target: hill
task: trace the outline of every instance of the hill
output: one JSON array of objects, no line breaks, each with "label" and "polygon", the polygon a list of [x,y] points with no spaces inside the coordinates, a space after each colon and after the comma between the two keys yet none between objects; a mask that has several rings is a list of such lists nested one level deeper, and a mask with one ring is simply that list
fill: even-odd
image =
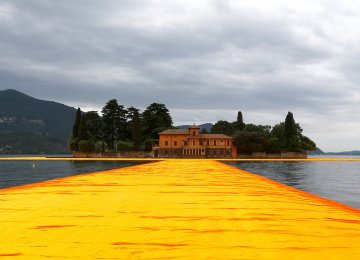
[{"label": "hill", "polygon": [[15,154],[57,153],[68,153],[67,142],[74,121],[76,110],[73,108],[56,102],[50,101],[40,100],[29,96],[16,90],[9,89],[0,91],[0,153]]},{"label": "hill", "polygon": [[324,152],[319,148],[315,149],[317,150],[311,151],[307,151],[307,154],[310,155],[323,155],[327,154]]},{"label": "hill", "polygon": [[349,154],[349,156],[354,155],[360,155],[360,151],[358,150],[354,150],[352,151],[335,152],[329,152],[325,154],[330,155],[344,155],[348,156]]}]

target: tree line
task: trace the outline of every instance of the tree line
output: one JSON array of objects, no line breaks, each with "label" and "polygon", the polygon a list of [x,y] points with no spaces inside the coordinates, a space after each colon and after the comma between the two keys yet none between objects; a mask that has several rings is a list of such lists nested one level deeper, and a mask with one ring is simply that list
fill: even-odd
[{"label": "tree line", "polygon": [[[141,114],[140,110],[134,107],[125,108],[123,105],[119,105],[116,99],[110,99],[101,110],[101,117],[96,111],[82,112],[79,107],[77,111],[72,133],[69,139],[69,148],[71,151],[92,152],[111,152],[151,150],[154,143],[158,143],[158,133],[169,128],[174,128],[172,119],[169,111],[164,104],[154,103],[150,104]],[[272,153],[276,153],[292,151],[296,151],[316,150],[316,144],[309,138],[302,134],[303,130],[295,121],[292,113],[289,111],[284,121],[273,126],[265,125],[245,124],[243,120],[243,116],[240,110],[237,115],[237,120],[233,122],[220,120],[215,123],[211,130],[212,134],[224,134],[233,137],[239,153],[267,152]],[[200,133],[204,134],[209,133],[203,128]]]},{"label": "tree line", "polygon": [[157,142],[158,136],[158,132],[171,128],[173,123],[169,111],[164,104],[157,103],[153,103],[146,108],[142,114],[140,110],[134,107],[126,108],[118,103],[116,99],[110,99],[101,110],[102,117],[96,111],[84,112],[78,107],[73,128],[68,144],[71,151],[92,152],[113,152],[128,151],[151,150],[153,144]]},{"label": "tree line", "polygon": [[293,114],[289,111],[284,121],[273,126],[267,125],[244,124],[243,119],[242,112],[239,110],[236,122],[220,121],[216,122],[212,128],[211,133],[223,134],[233,136],[237,147],[238,153],[248,154],[255,152],[266,152],[270,153],[291,152],[296,152],[307,151],[316,149],[316,144],[308,137],[302,134],[303,130],[298,123],[295,122]]}]

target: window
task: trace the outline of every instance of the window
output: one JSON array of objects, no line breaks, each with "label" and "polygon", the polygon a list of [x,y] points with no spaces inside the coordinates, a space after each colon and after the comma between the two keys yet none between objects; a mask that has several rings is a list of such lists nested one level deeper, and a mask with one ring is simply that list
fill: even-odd
[{"label": "window", "polygon": [[174,141],[174,146],[177,146],[177,141]]},{"label": "window", "polygon": [[227,142],[227,146],[231,145],[229,143],[229,139]]},{"label": "window", "polygon": [[184,141],[184,145],[188,145],[188,142],[186,141]]},{"label": "window", "polygon": [[220,140],[220,144],[222,145],[223,144],[223,140]]},{"label": "window", "polygon": [[165,141],[165,146],[168,146],[168,141]]},{"label": "window", "polygon": [[216,140],[214,140],[213,143],[214,146],[216,146]]},{"label": "window", "polygon": [[196,140],[193,140],[193,144],[194,146],[196,142],[194,141]]},{"label": "window", "polygon": [[199,142],[199,146],[200,144],[202,147],[203,143],[203,142],[200,138]]},{"label": "window", "polygon": [[196,131],[193,131],[193,136],[196,136]]}]

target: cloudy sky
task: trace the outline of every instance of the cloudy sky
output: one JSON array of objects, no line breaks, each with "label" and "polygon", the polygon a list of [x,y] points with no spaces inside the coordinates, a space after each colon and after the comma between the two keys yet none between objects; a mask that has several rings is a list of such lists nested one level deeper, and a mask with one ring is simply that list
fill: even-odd
[{"label": "cloudy sky", "polygon": [[100,110],[106,101],[114,97],[125,106],[133,106],[143,109],[152,102],[165,103],[170,110],[175,124],[214,122],[218,120],[235,121],[237,111],[241,109],[246,123],[276,124],[284,119],[288,111],[294,112],[295,119],[304,129],[304,133],[314,140],[324,151],[335,151],[360,149],[360,1],[314,0],[274,0],[270,1],[214,0],[75,0],[52,1],[44,0],[1,0],[0,5],[0,89],[12,88],[41,99],[53,100],[86,110]]}]

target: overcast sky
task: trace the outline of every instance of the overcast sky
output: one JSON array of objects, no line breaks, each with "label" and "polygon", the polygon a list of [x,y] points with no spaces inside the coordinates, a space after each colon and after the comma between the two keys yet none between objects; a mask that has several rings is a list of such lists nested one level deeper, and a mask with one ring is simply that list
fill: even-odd
[{"label": "overcast sky", "polygon": [[163,102],[170,110],[175,124],[215,122],[219,120],[235,121],[238,109],[243,112],[245,123],[268,124],[272,125],[283,121],[288,111],[293,112],[295,119],[304,129],[304,133],[316,142],[319,147],[326,151],[336,151],[360,149],[360,1],[316,0],[270,0],[259,1],[223,0],[75,0],[50,1],[46,0],[1,0],[0,5],[0,89],[12,88],[41,99],[52,100],[87,110],[99,110],[110,98],[115,98],[126,107],[133,106],[143,109],[152,102]]}]

